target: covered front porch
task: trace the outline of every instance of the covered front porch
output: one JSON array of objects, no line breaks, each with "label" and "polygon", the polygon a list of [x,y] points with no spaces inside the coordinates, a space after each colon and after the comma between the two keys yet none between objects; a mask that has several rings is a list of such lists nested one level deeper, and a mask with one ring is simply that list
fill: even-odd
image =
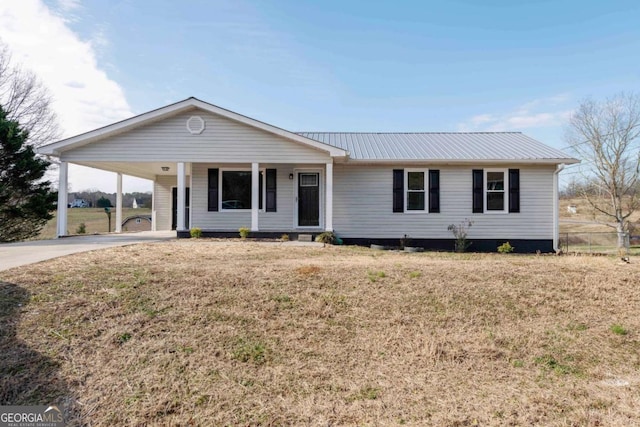
[{"label": "covered front porch", "polygon": [[[205,235],[226,236],[236,235],[241,227],[249,228],[254,236],[264,236],[310,234],[333,230],[333,160],[322,163],[202,162],[73,162],[78,164],[116,173],[115,233],[122,233],[122,181],[125,174],[153,181],[152,212],[152,230],[157,231],[175,230],[180,237],[187,237],[191,228],[200,228]],[[61,237],[67,235],[67,208],[69,199],[66,191],[60,191],[58,199],[58,214],[57,235]],[[59,170],[60,188],[66,188],[69,177],[69,162],[62,161]]]}]

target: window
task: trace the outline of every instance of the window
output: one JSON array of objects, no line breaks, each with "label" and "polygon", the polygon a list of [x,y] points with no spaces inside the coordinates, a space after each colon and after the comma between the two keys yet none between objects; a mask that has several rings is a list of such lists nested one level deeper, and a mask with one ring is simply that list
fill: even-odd
[{"label": "window", "polygon": [[[251,172],[249,169],[239,170],[220,170],[217,168],[208,169],[208,211],[213,212],[221,210],[229,211],[236,210],[247,210],[251,209],[251,191],[252,185]],[[266,212],[276,212],[277,192],[277,169],[264,169],[260,170],[259,181],[259,210],[263,210],[263,204],[266,200]]]},{"label": "window", "polygon": [[485,204],[487,212],[507,212],[508,200],[507,202],[508,196],[505,190],[508,187],[507,182],[507,171],[502,169],[498,170],[494,169],[485,169]]},{"label": "window", "polygon": [[472,213],[520,213],[520,169],[472,169]]},{"label": "window", "polygon": [[403,213],[418,212],[423,212],[440,213],[440,171],[435,169],[393,169],[393,197],[392,202],[393,208],[393,212]]},{"label": "window", "polygon": [[405,170],[406,176],[406,211],[425,211],[426,171],[422,170]]},{"label": "window", "polygon": [[317,173],[309,174],[302,174],[302,172],[299,176],[300,182],[299,186],[304,187],[316,187],[318,186],[318,182],[319,176]]},{"label": "window", "polygon": [[222,171],[222,199],[221,206],[222,210],[232,210],[251,209],[251,171]]}]

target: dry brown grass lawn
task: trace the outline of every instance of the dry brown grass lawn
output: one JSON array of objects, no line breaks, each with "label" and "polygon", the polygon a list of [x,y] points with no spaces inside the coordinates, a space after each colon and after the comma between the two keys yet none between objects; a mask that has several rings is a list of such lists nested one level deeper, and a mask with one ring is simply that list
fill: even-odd
[{"label": "dry brown grass lawn", "polygon": [[508,256],[473,254],[403,254],[348,247],[305,248],[248,242],[181,241],[117,248],[72,256],[0,273],[0,404],[48,403],[55,401],[66,407],[76,424],[107,425],[474,425],[627,426],[640,424],[640,263],[619,265],[615,257]]}]

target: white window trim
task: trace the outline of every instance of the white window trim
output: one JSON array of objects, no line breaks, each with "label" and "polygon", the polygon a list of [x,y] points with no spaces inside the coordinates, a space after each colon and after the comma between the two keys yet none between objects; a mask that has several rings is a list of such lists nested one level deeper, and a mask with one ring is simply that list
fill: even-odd
[{"label": "white window trim", "polygon": [[[218,200],[219,212],[250,212],[253,210],[251,208],[247,209],[222,209],[223,191],[223,187],[222,182],[223,176],[223,172],[252,172],[252,168],[219,168],[219,174],[218,178],[219,188]],[[266,211],[266,168],[260,168],[259,170],[263,175],[263,179],[261,191],[262,192],[263,208],[258,210],[261,214]]]},{"label": "white window trim", "polygon": [[[429,197],[428,180],[429,170],[424,168],[410,168],[408,169],[404,169],[404,186],[403,191],[404,203],[404,213],[413,214],[424,214],[429,212]],[[409,191],[408,186],[408,176],[409,172],[420,172],[424,173],[424,181],[423,185],[424,189],[423,191],[425,196],[424,200],[425,204],[423,210],[408,210],[408,195]]]},{"label": "white window trim", "polygon": [[[484,170],[484,174],[483,179],[484,183],[483,188],[483,198],[484,210],[483,210],[485,214],[508,214],[509,200],[509,183],[508,168],[489,168]],[[502,172],[504,179],[504,186],[503,190],[504,196],[504,203],[503,210],[489,210],[487,202],[488,186],[487,174],[490,172]],[[494,190],[493,192],[499,192]]]}]

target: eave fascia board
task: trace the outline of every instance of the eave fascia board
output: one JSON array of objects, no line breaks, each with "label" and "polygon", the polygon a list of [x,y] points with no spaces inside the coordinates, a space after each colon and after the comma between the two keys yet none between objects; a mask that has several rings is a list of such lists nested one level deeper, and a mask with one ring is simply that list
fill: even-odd
[{"label": "eave fascia board", "polygon": [[349,159],[347,164],[374,165],[388,164],[395,165],[422,165],[427,164],[450,165],[494,165],[498,164],[503,165],[517,164],[544,165],[573,164],[580,163],[580,160],[572,158],[559,158],[557,159],[365,159]]}]

